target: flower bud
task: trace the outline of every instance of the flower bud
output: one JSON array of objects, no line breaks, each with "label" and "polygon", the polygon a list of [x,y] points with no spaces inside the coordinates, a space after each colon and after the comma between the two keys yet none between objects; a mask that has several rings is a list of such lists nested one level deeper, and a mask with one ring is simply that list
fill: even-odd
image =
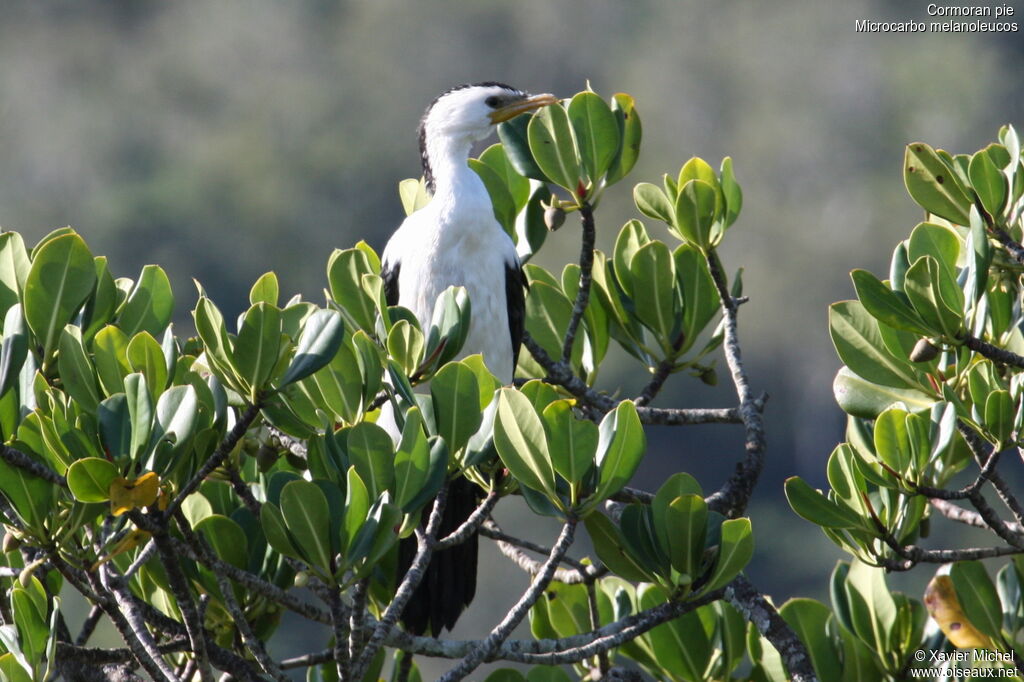
[{"label": "flower bud", "polygon": [[921,338],[915,345],[908,357],[912,362],[919,363],[929,362],[937,357],[939,353],[939,349],[926,338]]}]

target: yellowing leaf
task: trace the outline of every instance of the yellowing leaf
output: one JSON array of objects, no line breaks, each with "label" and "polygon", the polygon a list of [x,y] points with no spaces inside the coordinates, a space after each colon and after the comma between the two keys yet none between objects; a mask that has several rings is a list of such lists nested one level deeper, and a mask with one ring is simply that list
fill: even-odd
[{"label": "yellowing leaf", "polygon": [[100,566],[118,555],[132,550],[138,546],[148,541],[151,536],[151,533],[138,529],[134,529],[120,540],[111,550],[107,555],[99,559],[90,569],[94,571]]},{"label": "yellowing leaf", "polygon": [[958,648],[987,648],[991,646],[990,639],[983,634],[967,619],[956,594],[952,580],[948,575],[941,575],[933,578],[927,587],[924,596],[924,601],[930,615],[936,622],[951,643]]},{"label": "yellowing leaf", "polygon": [[111,513],[115,516],[121,515],[128,511],[151,505],[156,501],[159,490],[159,476],[154,472],[149,472],[137,478],[130,480],[120,477],[114,479],[110,486]]}]

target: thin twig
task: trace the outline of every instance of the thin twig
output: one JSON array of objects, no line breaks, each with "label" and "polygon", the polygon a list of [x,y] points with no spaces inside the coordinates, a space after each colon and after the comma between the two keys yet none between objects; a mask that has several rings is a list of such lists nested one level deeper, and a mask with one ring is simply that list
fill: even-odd
[{"label": "thin twig", "polygon": [[491,631],[488,637],[475,648],[456,666],[443,675],[439,682],[455,682],[462,679],[492,655],[499,646],[508,638],[512,631],[522,620],[550,582],[561,558],[568,550],[573,541],[576,522],[575,518],[570,518],[564,525],[557,541],[539,573],[534,578],[530,586],[497,626]]},{"label": "thin twig", "polygon": [[269,655],[262,641],[256,636],[247,619],[244,612],[234,596],[233,587],[227,577],[220,573],[215,573],[216,580],[224,599],[224,605],[232,617],[246,647],[256,660],[264,672],[279,682],[289,682],[287,678]]},{"label": "thin twig", "polygon": [[595,239],[596,233],[592,207],[584,201],[579,210],[582,227],[582,236],[580,257],[579,261],[580,271],[579,286],[570,319],[563,342],[561,362],[569,364],[573,347],[579,327],[589,301],[592,278]]},{"label": "thin twig", "polygon": [[435,551],[441,550],[464,543],[487,519],[500,497],[497,492],[492,490],[481,503],[466,519],[457,529],[445,537],[437,541],[435,545]]},{"label": "thin twig", "polygon": [[634,399],[635,404],[639,407],[648,405],[657,395],[675,366],[675,358],[663,358],[654,369],[653,374],[651,379],[638,396]]},{"label": "thin twig", "polygon": [[171,518],[187,496],[196,490],[206,477],[221,465],[243,436],[259,414],[262,405],[258,402],[249,406],[214,452],[190,480],[183,486],[178,494],[165,510],[165,518]]},{"label": "thin twig", "polygon": [[29,473],[61,487],[67,489],[66,479],[51,468],[17,449],[6,445],[0,445],[0,458],[9,464]]},{"label": "thin twig", "polygon": [[970,334],[964,334],[964,336],[960,339],[967,348],[993,361],[1019,368],[1024,368],[1024,357],[1005,349],[999,347],[985,341]]},{"label": "thin twig", "polygon": [[[99,606],[94,604],[91,608],[74,643],[75,647],[83,647],[88,641],[103,615],[103,611]],[[124,661],[107,661],[110,662],[126,662]]]},{"label": "thin twig", "polygon": [[766,443],[762,416],[744,370],[737,329],[737,317],[738,307],[730,292],[718,257],[714,250],[709,250],[706,255],[709,271],[718,293],[723,311],[723,322],[724,334],[723,349],[739,401],[739,409],[746,433],[745,446],[746,454],[744,460],[736,465],[736,470],[718,491],[708,497],[709,508],[732,518],[743,514],[764,466]]}]

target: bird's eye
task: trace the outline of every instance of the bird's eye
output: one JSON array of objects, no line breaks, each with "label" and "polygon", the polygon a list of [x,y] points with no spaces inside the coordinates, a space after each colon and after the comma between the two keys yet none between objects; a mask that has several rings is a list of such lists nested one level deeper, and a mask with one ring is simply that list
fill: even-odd
[{"label": "bird's eye", "polygon": [[492,95],[485,99],[485,104],[492,108],[497,108],[501,102],[500,97]]}]

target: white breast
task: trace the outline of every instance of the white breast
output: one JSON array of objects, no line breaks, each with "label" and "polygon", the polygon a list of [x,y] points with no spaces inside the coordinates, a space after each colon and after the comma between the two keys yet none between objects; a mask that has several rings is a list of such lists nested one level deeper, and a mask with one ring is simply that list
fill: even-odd
[{"label": "white breast", "polygon": [[389,242],[384,252],[384,263],[399,263],[399,304],[413,311],[425,332],[429,329],[437,296],[450,286],[464,286],[472,304],[470,330],[459,357],[481,353],[488,367],[501,382],[510,383],[513,377],[512,352],[505,287],[506,268],[517,261],[514,244],[493,218],[490,203],[471,207],[460,204],[457,211],[437,200],[406,219]]}]

